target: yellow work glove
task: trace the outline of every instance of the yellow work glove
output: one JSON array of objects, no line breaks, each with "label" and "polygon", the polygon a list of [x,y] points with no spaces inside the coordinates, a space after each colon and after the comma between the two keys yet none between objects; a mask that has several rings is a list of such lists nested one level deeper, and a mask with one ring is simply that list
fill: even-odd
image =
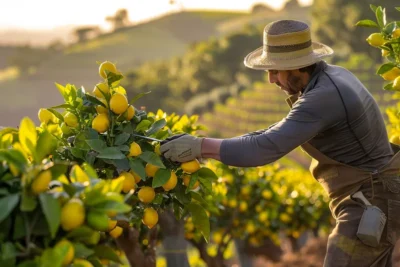
[{"label": "yellow work glove", "polygon": [[187,134],[172,136],[161,143],[160,151],[165,158],[177,162],[185,162],[193,160],[197,158],[201,158],[201,148],[202,142],[204,138],[200,138]]}]

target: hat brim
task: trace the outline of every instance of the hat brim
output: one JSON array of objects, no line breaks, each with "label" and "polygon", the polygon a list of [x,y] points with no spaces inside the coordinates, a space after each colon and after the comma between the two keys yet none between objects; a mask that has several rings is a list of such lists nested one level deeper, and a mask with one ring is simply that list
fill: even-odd
[{"label": "hat brim", "polygon": [[333,55],[334,52],[332,48],[324,44],[316,42],[312,42],[313,52],[305,56],[292,59],[271,59],[268,55],[268,53],[263,53],[263,46],[257,49],[247,55],[244,60],[244,63],[246,67],[259,70],[271,70],[269,69],[278,70],[290,70],[297,69],[311,65],[321,60],[322,58]]}]

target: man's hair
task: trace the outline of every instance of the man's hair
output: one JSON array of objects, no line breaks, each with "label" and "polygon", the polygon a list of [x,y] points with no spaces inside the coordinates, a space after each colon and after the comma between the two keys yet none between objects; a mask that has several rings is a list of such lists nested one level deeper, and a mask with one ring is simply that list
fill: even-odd
[{"label": "man's hair", "polygon": [[317,65],[316,63],[313,64],[299,69],[300,72],[306,72],[311,76],[315,69]]}]

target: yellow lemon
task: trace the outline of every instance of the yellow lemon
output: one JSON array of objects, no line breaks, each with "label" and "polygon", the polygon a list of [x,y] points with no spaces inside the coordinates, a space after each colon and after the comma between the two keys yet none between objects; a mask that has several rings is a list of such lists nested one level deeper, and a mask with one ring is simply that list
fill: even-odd
[{"label": "yellow lemon", "polygon": [[163,187],[165,191],[169,191],[173,189],[173,187],[174,189],[177,183],[177,177],[175,173],[176,172],[171,171],[171,174],[169,180],[161,187]]},{"label": "yellow lemon", "polygon": [[133,106],[131,105],[129,105],[127,110],[126,111],[125,119],[128,121],[129,121],[133,118],[135,114],[135,110]]},{"label": "yellow lemon", "polygon": [[144,223],[147,227],[151,229],[152,228],[157,224],[158,220],[158,215],[157,211],[150,207],[151,208],[147,208],[144,210],[144,214],[142,219],[143,225]]},{"label": "yellow lemon", "polygon": [[118,238],[123,232],[123,228],[122,228],[118,226],[117,225],[114,229],[109,232],[110,236],[112,236],[114,238]]},{"label": "yellow lemon", "polygon": [[125,95],[118,93],[116,93],[112,95],[110,102],[110,108],[115,114],[119,114],[118,115],[123,113],[127,110],[128,106],[128,101]]},{"label": "yellow lemon", "polygon": [[220,244],[222,241],[222,233],[218,232],[214,232],[212,235],[212,237],[213,241],[217,244]]},{"label": "yellow lemon", "polygon": [[72,134],[72,131],[70,127],[68,126],[63,122],[60,127],[62,132],[64,135],[68,135]]},{"label": "yellow lemon", "polygon": [[62,207],[61,214],[61,224],[62,228],[66,231],[69,231],[79,227],[80,226],[84,223],[85,219],[85,209],[83,204],[81,200],[76,198],[74,198],[70,200]]},{"label": "yellow lemon", "polygon": [[[191,177],[188,175],[184,175],[183,177],[183,181],[184,185],[188,187],[190,182]],[[197,180],[191,189],[193,190],[198,188],[200,185],[199,181]]]},{"label": "yellow lemon", "polygon": [[102,231],[106,231],[108,228],[108,221],[109,219],[106,213],[104,213],[96,211],[89,211],[87,217],[87,224],[92,228],[95,230]]},{"label": "yellow lemon", "polygon": [[390,139],[390,142],[393,144],[400,145],[400,136],[398,135],[392,135]]},{"label": "yellow lemon", "polygon": [[50,170],[46,170],[42,172],[33,180],[31,187],[32,191],[35,195],[41,194],[39,193],[45,192],[48,188],[49,184],[52,179],[52,174]]},{"label": "yellow lemon", "polygon": [[244,212],[248,209],[248,206],[246,202],[242,201],[241,201],[239,205],[239,211]]},{"label": "yellow lemon", "polygon": [[251,186],[247,185],[243,187],[240,189],[241,194],[244,196],[249,196],[251,192]]},{"label": "yellow lemon", "polygon": [[144,186],[139,190],[138,195],[139,200],[144,203],[150,203],[154,200],[155,196],[155,192],[153,188],[152,187]]},{"label": "yellow lemon", "polygon": [[237,207],[237,203],[236,199],[231,199],[230,201],[229,199],[228,205],[232,208],[233,208]]},{"label": "yellow lemon", "polygon": [[155,145],[154,150],[155,153],[160,156],[161,155],[160,148],[160,144],[159,143]]},{"label": "yellow lemon", "polygon": [[98,98],[103,98],[110,93],[110,89],[107,83],[105,82],[100,83],[96,84],[93,90],[93,94]]},{"label": "yellow lemon", "polygon": [[136,185],[135,179],[131,173],[127,172],[123,172],[119,175],[123,177],[124,177],[122,189],[123,192],[126,193],[130,192],[133,189],[135,189],[135,185]]},{"label": "yellow lemon", "polygon": [[272,198],[272,192],[270,190],[266,189],[262,191],[262,197],[268,200]]},{"label": "yellow lemon", "polygon": [[156,166],[149,163],[147,163],[145,167],[145,172],[148,177],[154,177],[159,168],[159,167]]},{"label": "yellow lemon", "polygon": [[393,89],[400,91],[400,76],[396,77],[393,83]]},{"label": "yellow lemon", "polygon": [[383,35],[380,33],[372,33],[366,40],[371,46],[378,47],[382,45],[386,42]]},{"label": "yellow lemon", "polygon": [[399,75],[400,77],[400,69],[396,67],[395,67],[390,70],[380,75],[384,78],[382,79],[384,79],[388,81],[392,81],[396,79]]},{"label": "yellow lemon", "polygon": [[96,108],[97,113],[102,114],[108,114],[108,104],[106,99],[100,99],[102,98],[98,99],[99,100],[103,103],[106,107],[105,107],[101,105],[97,105]]},{"label": "yellow lemon", "polygon": [[43,108],[41,108],[38,113],[38,117],[41,123],[48,124],[50,122],[55,122],[56,118],[54,114],[48,110]]},{"label": "yellow lemon", "polygon": [[266,222],[268,219],[268,213],[264,211],[265,212],[261,212],[259,215],[259,221],[262,222]]},{"label": "yellow lemon", "polygon": [[181,165],[181,169],[185,172],[190,174],[195,172],[200,169],[200,164],[198,160],[196,159],[194,160],[182,163]]},{"label": "yellow lemon", "polygon": [[65,246],[65,244],[68,248],[68,251],[64,258],[62,263],[63,265],[67,265],[71,263],[74,258],[75,254],[75,252],[74,247],[72,243],[66,239],[64,239],[60,241],[55,245],[56,248],[61,246]]},{"label": "yellow lemon", "polygon": [[103,113],[99,114],[93,119],[92,124],[92,128],[98,132],[101,133],[103,133],[107,131],[109,127],[110,123],[109,119],[107,114]]},{"label": "yellow lemon", "polygon": [[390,51],[383,49],[381,51],[383,57],[385,57],[389,56],[390,52]]},{"label": "yellow lemon", "polygon": [[284,223],[288,223],[290,221],[290,217],[289,215],[285,213],[281,213],[279,216],[279,219]]},{"label": "yellow lemon", "polygon": [[117,70],[115,64],[112,64],[114,63],[108,61],[104,61],[99,67],[99,74],[102,78],[106,79],[107,78],[107,74],[106,71],[114,73],[117,73]]},{"label": "yellow lemon", "polygon": [[110,231],[114,229],[117,225],[117,220],[115,220],[109,219],[108,222],[108,231]]},{"label": "yellow lemon", "polygon": [[67,112],[64,116],[64,121],[66,125],[70,127],[75,128],[78,126],[78,119],[75,114],[71,113],[72,112]]},{"label": "yellow lemon", "polygon": [[128,171],[132,174],[135,180],[135,182],[136,184],[140,182],[141,181],[141,177],[135,172],[132,170]]},{"label": "yellow lemon", "polygon": [[399,38],[400,36],[400,28],[397,29],[392,32],[392,37],[395,39]]},{"label": "yellow lemon", "polygon": [[73,267],[94,267],[93,264],[86,260],[82,259],[75,259],[73,262]]},{"label": "yellow lemon", "polygon": [[138,155],[142,154],[142,152],[141,147],[136,142],[132,142],[130,145],[128,157],[133,157],[140,156]]}]

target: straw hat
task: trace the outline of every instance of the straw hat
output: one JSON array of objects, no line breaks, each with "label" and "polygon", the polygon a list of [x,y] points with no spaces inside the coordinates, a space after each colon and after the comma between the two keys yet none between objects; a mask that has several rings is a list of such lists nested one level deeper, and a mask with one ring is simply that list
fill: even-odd
[{"label": "straw hat", "polygon": [[329,46],[316,42],[312,42],[309,26],[304,22],[292,20],[280,20],[268,24],[264,29],[263,46],[257,49],[246,56],[244,60],[245,66],[253,69],[266,70],[272,69],[277,70],[288,70],[297,69],[314,64],[319,61],[324,57],[332,55],[333,51]]}]

